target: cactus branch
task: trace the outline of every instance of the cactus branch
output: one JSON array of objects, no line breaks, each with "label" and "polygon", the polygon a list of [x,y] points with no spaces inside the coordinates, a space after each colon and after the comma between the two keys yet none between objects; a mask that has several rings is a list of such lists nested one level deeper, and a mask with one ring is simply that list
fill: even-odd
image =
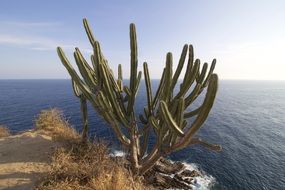
[{"label": "cactus branch", "polygon": [[191,144],[198,144],[204,146],[204,147],[214,151],[221,151],[222,149],[222,147],[220,145],[212,144],[202,140],[201,138],[193,138],[190,143]]}]

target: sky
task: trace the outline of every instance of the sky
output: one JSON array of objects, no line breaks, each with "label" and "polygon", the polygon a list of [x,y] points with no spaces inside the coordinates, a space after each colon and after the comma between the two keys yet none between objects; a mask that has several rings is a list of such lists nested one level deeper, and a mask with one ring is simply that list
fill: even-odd
[{"label": "sky", "polygon": [[122,64],[123,68],[124,78],[128,78],[130,59],[129,36],[129,23],[135,23],[137,30],[139,57],[139,69],[142,70],[142,64],[146,61],[149,65],[151,79],[159,79],[165,63],[166,52],[172,52],[174,59],[174,67],[176,67],[184,44],[194,44],[195,58],[199,58],[203,62],[211,62],[213,58],[217,58],[216,72],[221,79],[246,80],[285,80],[285,0],[241,0],[237,1],[221,0],[128,0],[111,0],[107,1],[93,0],[50,0],[46,1],[32,0],[1,0],[0,13],[0,79],[63,79],[70,78],[58,57],[56,51],[57,46],[63,47],[71,63],[75,66],[73,55],[74,48],[79,47],[89,61],[92,50],[83,27],[82,19],[87,18],[93,30],[95,37],[99,40],[104,54],[113,70],[117,69],[117,64]]}]

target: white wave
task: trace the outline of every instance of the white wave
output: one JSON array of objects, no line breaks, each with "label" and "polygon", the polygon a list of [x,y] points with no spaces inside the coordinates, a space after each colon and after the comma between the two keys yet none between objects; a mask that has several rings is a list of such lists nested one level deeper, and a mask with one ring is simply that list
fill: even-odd
[{"label": "white wave", "polygon": [[125,152],[118,150],[112,150],[110,154],[110,156],[115,157],[123,157],[127,154]]},{"label": "white wave", "polygon": [[187,167],[185,168],[192,171],[193,170],[197,171],[200,175],[201,176],[195,177],[193,179],[193,184],[191,185],[193,189],[194,190],[207,190],[211,189],[212,186],[216,183],[216,179],[212,176],[205,173],[207,172],[205,172],[195,164],[193,163],[190,164],[190,163],[183,162],[183,164]]}]

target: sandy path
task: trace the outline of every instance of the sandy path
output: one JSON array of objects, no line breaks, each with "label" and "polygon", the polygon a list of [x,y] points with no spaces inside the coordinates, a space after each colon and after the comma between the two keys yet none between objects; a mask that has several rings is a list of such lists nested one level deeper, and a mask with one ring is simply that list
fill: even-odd
[{"label": "sandy path", "polygon": [[57,146],[55,142],[50,139],[52,138],[39,132],[33,132],[29,131],[24,133],[4,138],[0,138],[0,190],[28,190],[33,189],[37,180],[49,170],[49,164],[51,160],[51,155],[56,146]]}]

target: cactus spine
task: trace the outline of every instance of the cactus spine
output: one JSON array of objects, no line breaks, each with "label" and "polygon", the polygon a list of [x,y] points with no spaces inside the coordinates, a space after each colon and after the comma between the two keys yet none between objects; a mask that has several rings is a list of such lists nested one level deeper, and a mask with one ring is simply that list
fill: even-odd
[{"label": "cactus spine", "polygon": [[[123,85],[123,74],[121,65],[118,66],[118,78],[116,79],[105,58],[102,53],[99,42],[94,38],[86,18],[83,22],[89,40],[93,48],[93,54],[91,57],[92,66],[89,65],[82,55],[78,48],[75,49],[74,55],[81,77],[77,73],[69,62],[61,48],[57,48],[58,55],[69,73],[72,79],[75,95],[81,98],[81,104],[84,121],[84,135],[87,139],[87,113],[86,100],[89,101],[94,108],[111,126],[121,143],[127,148],[133,171],[136,175],[142,175],[147,171],[162,157],[193,144],[199,144],[209,149],[217,151],[221,150],[220,145],[213,145],[198,138],[195,135],[202,126],[206,119],[213,105],[216,95],[218,87],[218,76],[213,73],[216,64],[216,60],[214,59],[208,72],[208,64],[204,63],[200,71],[200,59],[194,60],[194,53],[192,45],[184,45],[177,67],[173,75],[173,59],[171,53],[167,53],[165,67],[157,90],[153,95],[151,83],[149,75],[148,64],[144,61],[143,68],[146,88],[147,102],[143,115],[136,116],[134,110],[135,101],[139,86],[142,72],[138,70],[138,57],[136,31],[134,23],[130,25],[130,47],[131,51],[130,70],[130,81],[129,86]],[[206,93],[202,105],[193,111],[187,111],[187,109],[206,88]],[[177,94],[174,90],[188,54],[187,69]],[[149,134],[153,128],[156,143],[151,148],[149,145]],[[196,116],[193,121],[189,124],[187,119]],[[137,121],[139,117],[141,124]]]}]

